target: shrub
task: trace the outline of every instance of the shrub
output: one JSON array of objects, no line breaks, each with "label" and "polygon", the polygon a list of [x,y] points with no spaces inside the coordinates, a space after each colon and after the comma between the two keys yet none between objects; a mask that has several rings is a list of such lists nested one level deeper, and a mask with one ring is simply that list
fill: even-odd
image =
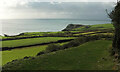
[{"label": "shrub", "polygon": [[46,53],[43,51],[36,54],[38,55],[35,56],[38,56]]},{"label": "shrub", "polygon": [[66,44],[64,44],[62,48],[65,49],[71,47],[79,46],[81,44],[86,42],[85,37],[81,37],[79,38],[78,38]]},{"label": "shrub", "polygon": [[39,55],[51,52],[57,51],[62,49],[66,49],[72,47],[78,46],[84,43],[95,40],[105,39],[109,40],[107,39],[111,39],[114,37],[107,35],[94,35],[96,36],[92,36],[80,37],[75,39],[66,44],[62,45],[62,46],[58,44],[49,44],[45,51],[44,52],[40,52],[35,56],[39,56]]},{"label": "shrub", "polygon": [[81,44],[87,41],[86,37],[80,37],[74,40],[78,42],[80,43],[78,44]]},{"label": "shrub", "polygon": [[77,40],[72,41],[70,43],[71,47],[77,46],[81,43]]},{"label": "shrub", "polygon": [[58,44],[49,44],[47,48],[46,47],[46,52],[51,52],[56,51],[61,49],[61,46]]},{"label": "shrub", "polygon": [[31,57],[26,56],[22,59],[29,59]]}]

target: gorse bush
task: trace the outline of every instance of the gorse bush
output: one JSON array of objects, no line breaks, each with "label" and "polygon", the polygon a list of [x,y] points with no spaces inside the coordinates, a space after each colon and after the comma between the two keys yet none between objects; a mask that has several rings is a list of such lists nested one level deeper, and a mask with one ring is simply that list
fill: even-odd
[{"label": "gorse bush", "polygon": [[85,37],[82,37],[78,38],[66,44],[65,44],[62,46],[64,50],[65,49],[70,47],[74,47],[79,45],[85,42]]},{"label": "gorse bush", "polygon": [[61,46],[58,44],[52,44],[48,45],[48,47],[46,48],[46,52],[51,52],[55,51],[60,50]]},{"label": "gorse bush", "polygon": [[46,53],[43,51],[40,52],[36,54],[38,55],[35,56],[38,56]]},{"label": "gorse bush", "polygon": [[81,37],[77,38],[74,40],[66,44],[65,44],[62,46],[64,50],[65,49],[71,47],[79,46],[80,45],[86,42],[95,40],[99,40],[101,38],[97,36],[90,36],[88,37]]},{"label": "gorse bush", "polygon": [[51,52],[53,52],[59,50],[61,50],[59,49],[63,47],[58,44],[49,44],[48,47],[47,46],[45,51],[42,51],[38,53],[37,53],[36,57],[37,56]]}]

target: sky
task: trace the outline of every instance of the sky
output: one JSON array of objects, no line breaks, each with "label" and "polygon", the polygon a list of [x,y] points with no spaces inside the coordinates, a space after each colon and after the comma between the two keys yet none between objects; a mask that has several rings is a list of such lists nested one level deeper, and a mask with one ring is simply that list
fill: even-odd
[{"label": "sky", "polygon": [[38,19],[38,18],[40,19],[53,18],[51,19],[56,18],[63,18],[67,19],[65,18],[76,19],[108,19],[108,17],[105,11],[107,9],[109,10],[107,11],[111,11],[114,7],[117,0],[0,0],[0,19]]}]

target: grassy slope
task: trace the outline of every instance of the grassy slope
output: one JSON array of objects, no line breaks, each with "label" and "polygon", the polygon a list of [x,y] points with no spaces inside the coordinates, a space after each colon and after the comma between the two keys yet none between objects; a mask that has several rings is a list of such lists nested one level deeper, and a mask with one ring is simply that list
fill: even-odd
[{"label": "grassy slope", "polygon": [[6,41],[2,41],[2,47],[13,47],[24,46],[37,44],[44,43],[51,42],[59,40],[68,39],[73,39],[75,37],[43,37],[39,38],[35,38],[27,39],[13,40]]},{"label": "grassy slope", "polygon": [[[20,59],[26,56],[36,56],[38,52],[42,51],[46,49],[47,45],[44,45],[40,46],[36,46],[28,47],[17,49],[10,50],[4,51],[2,51],[2,65],[6,64],[6,63],[16,59]],[[63,43],[57,43],[61,45],[62,45],[66,43],[67,43],[69,42],[65,42]]]},{"label": "grassy slope", "polygon": [[28,47],[20,49],[14,49],[10,51],[3,51],[2,54],[2,65],[6,64],[6,63],[16,59],[20,59],[26,56],[34,56],[39,52],[43,50],[46,50],[44,49],[48,46],[46,45],[42,46],[40,46]]},{"label": "grassy slope", "polygon": [[65,33],[66,32],[61,31],[57,31],[59,32],[27,32],[23,33],[20,35],[7,37],[3,36],[0,36],[1,37],[0,40],[1,38],[4,39],[13,39],[20,38],[27,37],[40,36],[47,36],[53,34],[51,35],[61,34],[61,35]]},{"label": "grassy slope", "polygon": [[90,25],[90,28],[87,28],[83,27],[72,29],[75,30],[83,31],[90,30],[96,30],[107,29],[112,28],[113,29],[114,28],[112,24],[99,24],[97,25]]},{"label": "grassy slope", "polygon": [[29,36],[34,35],[32,36],[36,35],[34,36],[38,35],[43,36],[46,34],[54,34],[61,33],[65,33],[63,32],[59,31],[61,32],[26,32],[25,31],[24,36]]},{"label": "grassy slope", "polygon": [[[108,49],[112,42],[113,41],[98,40],[100,41],[97,41],[89,42],[77,47],[68,49],[66,50],[55,52],[48,54],[42,55],[38,57],[37,57],[34,59],[23,60],[23,59],[16,62],[12,64],[13,63],[7,64],[9,65],[4,65],[5,68],[6,66],[6,69],[15,69],[13,70],[17,69],[22,70],[20,69],[25,70],[111,70],[113,67],[114,63],[112,61],[112,57],[109,56],[109,54]],[[103,60],[102,58],[106,58],[108,60]]]},{"label": "grassy slope", "polygon": [[92,25],[92,27],[99,27],[110,28],[114,28],[112,24],[98,24],[96,25]]},{"label": "grassy slope", "polygon": [[[67,31],[61,31],[57,32],[26,32],[22,35],[14,37],[6,37],[0,36],[1,37],[3,38],[1,39],[14,38],[26,37],[39,36],[46,36],[50,34],[54,35],[58,34],[56,35],[60,34],[58,35],[63,35],[67,33]],[[82,31],[91,30],[93,30],[100,29],[98,30],[103,29],[107,29],[112,28],[113,29],[114,28],[112,24],[100,24],[96,25],[90,25],[90,28],[88,28],[82,27],[73,29],[70,31],[68,32],[74,33]],[[73,31],[72,32],[72,30],[73,30]]]}]

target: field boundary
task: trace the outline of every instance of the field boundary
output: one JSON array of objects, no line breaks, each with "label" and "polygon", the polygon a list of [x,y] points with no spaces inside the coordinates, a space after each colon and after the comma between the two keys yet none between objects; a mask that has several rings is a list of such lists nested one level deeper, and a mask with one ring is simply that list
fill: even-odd
[{"label": "field boundary", "polygon": [[35,46],[46,45],[54,43],[61,43],[71,41],[75,39],[64,39],[65,40],[52,41],[54,42],[43,43],[31,45],[22,46],[14,47],[4,47],[0,48],[0,51],[10,50],[20,48],[28,47]]},{"label": "field boundary", "polygon": [[[72,36],[63,36],[63,35],[59,35],[59,36],[56,35],[50,36],[49,33],[48,36],[45,35],[45,36],[40,36],[40,35],[39,36],[29,36],[28,37],[26,36],[26,37],[16,37],[21,35],[15,35],[15,36],[7,36],[7,37],[11,37],[11,38],[0,39],[0,41],[8,41],[8,40],[19,40],[19,39],[40,38],[40,37],[80,37],[80,36],[84,36],[84,35],[80,35],[80,36],[74,36],[74,34],[86,33],[86,32],[94,32],[94,30],[88,30],[88,31],[73,32],[73,33],[71,32],[71,34],[73,34]],[[103,29],[102,31],[99,32],[96,32],[96,31],[99,31],[99,30],[96,30],[95,33],[93,33],[94,35],[95,33],[111,33],[111,31],[113,31],[113,30],[110,30],[110,32],[106,31],[106,30],[109,30],[109,29]],[[89,33],[88,35],[90,35]],[[15,37],[14,39],[13,37]],[[74,31],[74,30],[73,30]],[[104,30],[105,30],[105,31]],[[86,34],[85,34],[86,35]]]}]

